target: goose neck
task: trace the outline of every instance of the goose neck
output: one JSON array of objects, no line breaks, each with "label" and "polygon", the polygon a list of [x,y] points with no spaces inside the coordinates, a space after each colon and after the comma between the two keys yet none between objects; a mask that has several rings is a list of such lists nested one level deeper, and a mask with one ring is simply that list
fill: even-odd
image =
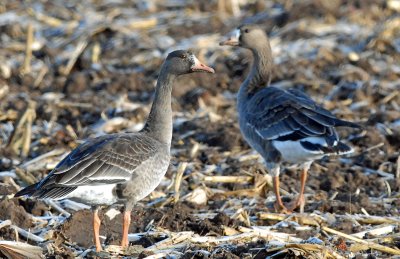
[{"label": "goose neck", "polygon": [[162,143],[170,145],[172,137],[172,116],[171,99],[172,85],[175,80],[176,76],[167,72],[164,67],[164,69],[162,69],[157,82],[153,103],[147,120],[143,131],[149,132],[150,134]]},{"label": "goose neck", "polygon": [[248,97],[253,95],[259,90],[269,85],[271,81],[273,60],[272,58],[271,49],[269,43],[260,48],[251,50],[254,58],[251,69],[246,79],[243,83],[240,89],[239,95],[243,97]]}]

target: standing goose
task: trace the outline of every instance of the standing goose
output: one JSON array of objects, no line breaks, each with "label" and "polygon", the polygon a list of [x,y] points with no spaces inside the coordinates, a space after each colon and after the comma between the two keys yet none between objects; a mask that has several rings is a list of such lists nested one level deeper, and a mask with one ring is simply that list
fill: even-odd
[{"label": "standing goose", "polygon": [[[237,107],[240,127],[242,134],[251,147],[261,154],[265,161],[267,169],[273,177],[274,190],[276,197],[276,207],[279,211],[290,213],[299,206],[302,213],[305,204],[304,191],[308,171],[312,162],[325,156],[352,153],[352,148],[341,142],[335,128],[339,126],[360,127],[353,123],[338,119],[332,113],[315,103],[312,99],[302,92],[294,89],[285,90],[269,85],[271,80],[271,73],[273,61],[269,40],[265,32],[259,26],[246,24],[237,28],[226,41],[221,42],[220,45],[238,46],[251,50],[254,57],[252,68],[239,90],[237,98]],[[280,166],[282,162],[287,162],[302,165],[300,195],[289,210],[283,203],[279,191],[279,182]]]},{"label": "standing goose", "polygon": [[94,236],[97,251],[101,251],[101,245],[99,237],[100,221],[98,210],[100,205],[109,205],[119,202],[124,203],[125,207],[123,215],[123,234],[121,246],[128,246],[128,233],[132,209],[136,202],[147,196],[159,185],[169,166],[172,129],[171,91],[175,78],[180,75],[201,71],[214,73],[213,69],[201,63],[192,52],[178,50],[169,54],[162,66],[155,92],[155,96],[151,110],[144,128],[138,133],[124,133],[112,134],[90,139],[72,151],[67,157],[62,160],[48,176],[38,183],[29,186],[15,194],[16,197],[25,196],[56,199],[71,198],[93,206],[94,210],[93,222]]}]

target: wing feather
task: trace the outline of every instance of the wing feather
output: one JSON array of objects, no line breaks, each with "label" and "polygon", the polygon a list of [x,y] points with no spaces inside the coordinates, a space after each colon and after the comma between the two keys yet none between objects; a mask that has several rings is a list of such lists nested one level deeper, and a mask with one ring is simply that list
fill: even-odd
[{"label": "wing feather", "polygon": [[61,197],[63,194],[71,192],[79,186],[91,184],[98,185],[116,183],[121,183],[130,180],[135,172],[136,168],[148,159],[156,154],[161,144],[155,140],[142,134],[127,133],[125,134],[115,134],[99,137],[88,141],[79,146],[60,162],[50,174],[37,185],[35,196],[54,198]]},{"label": "wing feather", "polygon": [[334,144],[338,142],[338,136],[334,127],[337,126],[357,126],[356,124],[337,119],[333,114],[315,103],[312,99],[300,91],[292,89],[287,91],[274,87],[270,86],[258,92],[248,103],[246,114],[247,125],[254,130],[254,132],[266,140],[278,140],[282,141],[289,140],[297,140],[312,137],[319,137],[326,138],[328,144]]}]

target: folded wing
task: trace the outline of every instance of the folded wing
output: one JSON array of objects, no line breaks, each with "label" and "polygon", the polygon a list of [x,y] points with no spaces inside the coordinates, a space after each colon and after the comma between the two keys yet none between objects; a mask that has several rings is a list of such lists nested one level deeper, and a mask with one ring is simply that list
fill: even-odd
[{"label": "folded wing", "polygon": [[100,185],[122,183],[131,179],[134,173],[136,168],[148,159],[156,154],[158,145],[155,140],[139,134],[113,134],[96,138],[88,141],[79,146],[63,159],[49,175],[40,182],[21,191],[15,196],[28,195],[43,198],[58,198],[66,195],[80,186],[87,185]]},{"label": "folded wing", "polygon": [[292,89],[287,91],[274,87],[270,86],[257,93],[252,99],[247,107],[247,125],[257,134],[266,140],[285,141],[292,141],[303,140],[312,137],[319,137],[324,139],[328,146],[336,146],[339,140],[334,127],[341,126],[360,127],[356,124],[338,119],[331,113],[315,103],[315,102],[302,92]]}]

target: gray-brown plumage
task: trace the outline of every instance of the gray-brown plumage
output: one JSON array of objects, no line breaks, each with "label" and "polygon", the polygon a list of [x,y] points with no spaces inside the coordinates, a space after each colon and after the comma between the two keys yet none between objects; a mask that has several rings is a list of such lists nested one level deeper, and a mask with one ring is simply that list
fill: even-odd
[{"label": "gray-brown plumage", "polygon": [[94,232],[97,251],[101,250],[99,235],[100,220],[98,216],[98,205],[110,205],[117,202],[122,202],[125,206],[122,246],[128,246],[128,240],[127,236],[129,227],[131,210],[135,203],[150,194],[159,184],[168,169],[170,158],[170,150],[172,135],[172,124],[171,93],[174,80],[179,75],[200,71],[214,73],[213,69],[204,65],[191,52],[179,50],[169,54],[161,69],[156,88],[155,96],[151,110],[144,128],[138,133],[122,133],[106,135],[88,140],[79,146],[63,159],[49,175],[41,181],[18,192],[15,196],[28,196],[32,197],[58,199],[69,198],[77,200],[96,207],[94,214]]},{"label": "gray-brown plumage", "polygon": [[[356,124],[338,119],[334,115],[317,104],[303,92],[293,89],[285,90],[269,85],[271,80],[271,73],[273,62],[271,49],[267,35],[262,29],[255,25],[242,25],[230,35],[229,39],[219,44],[224,45],[238,46],[251,50],[254,57],[252,68],[246,79],[241,85],[238,95],[237,106],[239,118],[239,123],[242,134],[248,143],[264,157],[268,171],[274,176],[274,190],[276,195],[278,208],[284,212],[289,212],[299,206],[302,212],[304,208],[304,190],[308,169],[313,161],[327,155],[351,153],[352,149],[340,141],[335,128],[341,126],[360,127]],[[287,162],[304,165],[301,177],[301,188],[299,197],[292,208],[288,210],[281,200],[279,192],[279,180],[280,166],[282,162]]]}]

